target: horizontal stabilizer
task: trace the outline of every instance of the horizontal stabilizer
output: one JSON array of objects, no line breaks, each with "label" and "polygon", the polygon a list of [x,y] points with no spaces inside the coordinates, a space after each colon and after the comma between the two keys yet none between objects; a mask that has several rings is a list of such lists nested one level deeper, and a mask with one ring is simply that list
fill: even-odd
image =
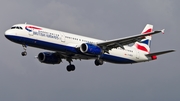
[{"label": "horizontal stabilizer", "polygon": [[160,55],[172,52],[176,51],[174,50],[170,50],[166,51],[163,51],[154,53],[146,54],[146,56],[150,56],[148,57]]}]

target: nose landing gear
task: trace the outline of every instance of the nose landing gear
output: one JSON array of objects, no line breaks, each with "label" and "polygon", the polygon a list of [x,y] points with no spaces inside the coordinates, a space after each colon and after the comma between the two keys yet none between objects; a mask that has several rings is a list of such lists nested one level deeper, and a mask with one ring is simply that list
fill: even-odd
[{"label": "nose landing gear", "polygon": [[26,53],[25,51],[21,53],[22,56],[26,56],[27,55],[27,51]]},{"label": "nose landing gear", "polygon": [[22,46],[24,50],[25,51],[21,53],[22,56],[26,56],[27,55],[26,48],[27,50],[27,46],[26,45],[22,45]]}]

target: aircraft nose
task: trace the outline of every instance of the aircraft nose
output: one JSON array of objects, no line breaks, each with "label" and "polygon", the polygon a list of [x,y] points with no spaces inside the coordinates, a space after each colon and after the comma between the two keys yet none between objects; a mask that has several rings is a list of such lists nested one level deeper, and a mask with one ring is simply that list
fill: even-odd
[{"label": "aircraft nose", "polygon": [[8,30],[6,31],[5,32],[5,36],[9,35],[10,33],[10,31]]},{"label": "aircraft nose", "polygon": [[5,32],[4,36],[8,39],[9,30],[5,31]]},{"label": "aircraft nose", "polygon": [[10,30],[6,30],[8,31],[5,31],[5,36],[11,35],[15,35],[15,33]]},{"label": "aircraft nose", "polygon": [[5,31],[5,34],[4,34],[7,39],[7,36],[9,32],[9,30]]},{"label": "aircraft nose", "polygon": [[7,39],[9,39],[10,35],[11,36],[16,34],[10,30],[5,31],[5,34],[4,34]]}]

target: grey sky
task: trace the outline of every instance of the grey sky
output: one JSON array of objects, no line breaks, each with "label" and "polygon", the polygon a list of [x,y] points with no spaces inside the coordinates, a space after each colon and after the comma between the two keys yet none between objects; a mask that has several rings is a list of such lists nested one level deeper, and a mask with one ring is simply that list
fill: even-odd
[{"label": "grey sky", "polygon": [[[0,39],[1,41],[0,48],[1,46],[0,59],[0,100],[3,101],[77,101],[171,101],[180,101],[180,80],[179,55],[180,57],[179,48],[180,38],[179,31],[179,16],[180,18],[179,9],[180,0],[138,0],[132,1],[108,0],[38,0],[29,1],[21,0],[1,0],[0,7],[0,26],[1,35]],[[14,24],[21,23],[25,23],[25,22],[54,29],[65,31],[106,40],[128,36],[140,33],[146,24],[147,23],[154,24],[154,29],[159,30],[165,28],[165,34],[161,36],[161,34],[153,36],[153,40],[151,48],[152,52],[170,49],[176,49],[175,53],[165,55],[158,57],[158,60],[150,62],[130,65],[111,64],[107,63],[99,67],[94,66],[94,61],[74,61],[76,68],[75,72],[68,73],[65,68],[68,63],[65,61],[59,65],[49,65],[41,64],[38,60],[34,58],[39,52],[47,51],[28,47],[28,56],[23,58],[20,54],[23,50],[21,46],[7,40],[4,36],[4,32]]]}]

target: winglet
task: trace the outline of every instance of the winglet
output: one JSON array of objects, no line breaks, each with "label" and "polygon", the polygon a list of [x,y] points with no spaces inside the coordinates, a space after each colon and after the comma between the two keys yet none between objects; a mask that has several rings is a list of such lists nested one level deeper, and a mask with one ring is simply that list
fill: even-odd
[{"label": "winglet", "polygon": [[163,35],[165,31],[165,30],[166,29],[162,29],[161,31]]}]

